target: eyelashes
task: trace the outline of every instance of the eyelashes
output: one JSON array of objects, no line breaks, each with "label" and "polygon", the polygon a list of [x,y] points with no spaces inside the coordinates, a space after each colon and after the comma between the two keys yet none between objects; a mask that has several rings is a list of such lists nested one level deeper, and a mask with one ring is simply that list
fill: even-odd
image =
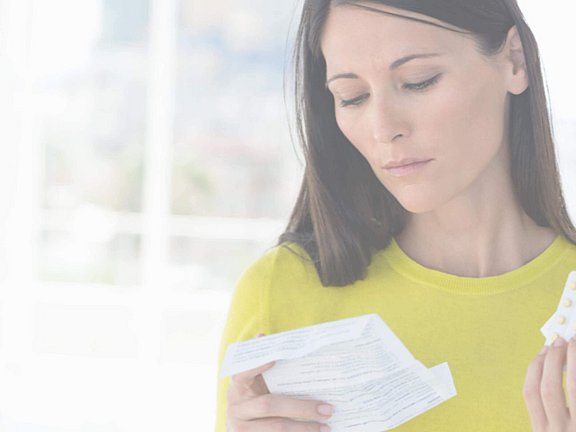
[{"label": "eyelashes", "polygon": [[368,96],[369,95],[365,94],[354,98],[353,99],[343,100],[340,101],[340,106],[342,107],[353,106],[357,106],[367,98]]},{"label": "eyelashes", "polygon": [[[440,80],[442,74],[438,74],[430,79],[423,82],[412,84],[404,84],[401,88],[411,91],[421,92],[434,85]],[[343,100],[339,102],[340,107],[358,106],[365,100],[370,96],[366,93],[351,99]]]},{"label": "eyelashes", "polygon": [[428,80],[421,83],[413,84],[405,84],[404,83],[403,88],[410,90],[421,91],[433,85],[437,82],[438,82],[441,76],[441,74],[439,74]]}]

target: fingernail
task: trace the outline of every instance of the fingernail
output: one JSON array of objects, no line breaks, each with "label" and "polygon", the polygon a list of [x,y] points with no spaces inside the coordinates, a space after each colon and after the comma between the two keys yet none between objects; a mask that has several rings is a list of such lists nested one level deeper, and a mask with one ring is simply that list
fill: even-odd
[{"label": "fingernail", "polygon": [[539,353],[539,355],[541,355],[545,354],[548,350],[548,346],[546,345],[545,344]]},{"label": "fingernail", "polygon": [[333,409],[331,405],[323,404],[325,405],[319,405],[317,409],[319,413],[325,416],[329,416],[332,415]]},{"label": "fingernail", "polygon": [[321,425],[320,431],[323,432],[329,432],[332,430],[327,426],[323,425],[322,427]]},{"label": "fingernail", "polygon": [[563,346],[566,342],[564,338],[560,336],[554,341],[553,346],[555,347],[559,347]]}]

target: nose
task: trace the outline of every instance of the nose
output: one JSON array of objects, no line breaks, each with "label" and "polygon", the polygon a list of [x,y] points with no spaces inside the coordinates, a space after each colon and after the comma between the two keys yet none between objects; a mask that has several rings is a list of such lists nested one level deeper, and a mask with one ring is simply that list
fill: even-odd
[{"label": "nose", "polygon": [[400,105],[394,101],[374,98],[374,101],[371,107],[370,120],[373,138],[376,143],[385,144],[392,143],[399,140],[402,137],[406,138],[410,133],[406,115],[402,110]]}]

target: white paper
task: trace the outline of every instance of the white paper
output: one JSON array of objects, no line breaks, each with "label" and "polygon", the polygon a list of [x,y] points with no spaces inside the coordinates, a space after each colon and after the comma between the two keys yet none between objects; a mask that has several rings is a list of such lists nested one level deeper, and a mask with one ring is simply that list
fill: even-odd
[{"label": "white paper", "polygon": [[335,412],[328,422],[334,432],[379,432],[394,428],[456,395],[456,391],[447,363],[428,369],[413,357],[406,347],[376,314],[371,314],[260,338],[238,344],[228,352],[223,367],[222,376],[238,373],[261,365],[270,361],[276,361],[274,367],[262,374],[271,393],[291,396],[301,399],[318,400],[332,404]]},{"label": "white paper", "polygon": [[222,365],[220,377],[224,377],[236,374],[255,368],[272,361],[301,357],[323,346],[354,339],[360,336],[372,315],[367,315],[359,317],[340,320],[297,329],[232,344],[228,348]]}]

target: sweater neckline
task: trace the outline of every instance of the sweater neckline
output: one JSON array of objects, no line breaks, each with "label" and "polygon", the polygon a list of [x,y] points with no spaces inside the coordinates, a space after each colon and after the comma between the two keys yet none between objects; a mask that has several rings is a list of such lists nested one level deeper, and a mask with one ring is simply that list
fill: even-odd
[{"label": "sweater neckline", "polygon": [[549,270],[557,262],[561,259],[562,254],[568,250],[569,242],[562,236],[557,236],[553,242],[539,255],[532,260],[520,267],[509,272],[494,276],[477,278],[471,277],[464,277],[446,273],[426,267],[415,261],[402,250],[394,238],[385,253],[386,259],[392,268],[401,274],[420,283],[432,286],[455,294],[476,295],[490,295],[509,291],[528,284],[537,277]]}]

